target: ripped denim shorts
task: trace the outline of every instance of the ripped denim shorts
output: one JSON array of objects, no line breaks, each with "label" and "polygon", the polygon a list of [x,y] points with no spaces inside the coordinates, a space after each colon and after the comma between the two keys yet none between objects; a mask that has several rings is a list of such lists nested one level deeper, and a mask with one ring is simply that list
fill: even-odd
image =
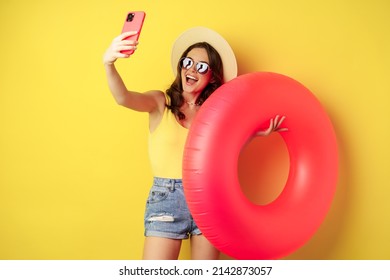
[{"label": "ripped denim shorts", "polygon": [[195,223],[190,213],[185,199],[183,187],[181,179],[171,179],[155,177],[147,201],[144,219],[145,232],[144,235],[149,236],[162,237],[174,239],[188,239],[190,235],[199,235],[201,232]]}]

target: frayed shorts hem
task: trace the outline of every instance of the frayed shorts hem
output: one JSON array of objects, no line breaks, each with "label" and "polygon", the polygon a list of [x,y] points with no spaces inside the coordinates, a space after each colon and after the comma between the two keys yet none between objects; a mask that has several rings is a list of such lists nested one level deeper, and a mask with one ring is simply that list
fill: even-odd
[{"label": "frayed shorts hem", "polygon": [[192,235],[200,235],[202,234],[199,229],[198,231],[192,232],[191,235],[185,234],[179,234],[168,232],[150,231],[145,232],[144,235],[146,237],[159,237],[173,239],[179,240],[183,240],[190,239],[188,238]]}]

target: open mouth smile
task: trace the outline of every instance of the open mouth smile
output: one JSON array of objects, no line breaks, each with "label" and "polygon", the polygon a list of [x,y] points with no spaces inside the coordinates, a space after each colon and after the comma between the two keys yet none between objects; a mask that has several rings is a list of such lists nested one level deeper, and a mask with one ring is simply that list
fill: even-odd
[{"label": "open mouth smile", "polygon": [[199,80],[195,77],[190,75],[186,75],[186,81],[187,83],[192,85],[193,84],[197,82]]}]

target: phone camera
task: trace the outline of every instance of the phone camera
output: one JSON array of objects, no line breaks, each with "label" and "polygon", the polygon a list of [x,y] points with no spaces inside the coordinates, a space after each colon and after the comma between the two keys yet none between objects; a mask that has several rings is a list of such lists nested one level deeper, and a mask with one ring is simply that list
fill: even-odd
[{"label": "phone camera", "polygon": [[133,21],[133,19],[135,15],[134,13],[129,13],[127,17],[127,22],[129,22]]}]

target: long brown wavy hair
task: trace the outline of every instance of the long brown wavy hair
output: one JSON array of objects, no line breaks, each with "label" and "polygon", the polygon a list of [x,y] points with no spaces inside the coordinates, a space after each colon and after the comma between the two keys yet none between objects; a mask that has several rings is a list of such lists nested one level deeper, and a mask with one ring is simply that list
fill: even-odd
[{"label": "long brown wavy hair", "polygon": [[[221,58],[219,54],[209,43],[205,42],[198,42],[188,47],[184,52],[181,57],[186,57],[191,50],[195,48],[201,48],[205,49],[208,55],[210,68],[212,69],[212,76],[209,83],[202,92],[197,99],[195,103],[198,105],[202,105],[207,98],[219,87],[223,84],[223,66]],[[184,99],[182,93],[183,92],[180,62],[180,59],[177,65],[177,74],[175,79],[171,86],[166,90],[166,94],[170,97],[170,104],[167,104],[168,109],[170,109],[180,120],[185,119],[185,114],[180,111],[180,109],[184,102]]]}]

